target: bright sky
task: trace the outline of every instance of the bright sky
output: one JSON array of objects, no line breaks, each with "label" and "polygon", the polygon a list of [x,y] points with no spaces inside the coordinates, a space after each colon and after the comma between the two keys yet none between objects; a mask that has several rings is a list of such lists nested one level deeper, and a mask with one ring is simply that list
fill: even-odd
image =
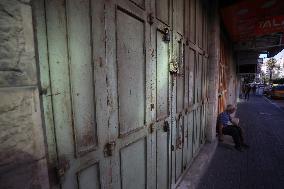
[{"label": "bright sky", "polygon": [[[267,68],[265,63],[270,59],[268,58],[266,58],[266,54],[262,54],[258,57],[261,58],[263,58],[263,63],[265,64],[262,64],[261,69],[263,72],[267,72],[266,71]],[[273,57],[278,61],[276,62],[280,61],[281,58],[284,58],[284,48],[283,50]]]},{"label": "bright sky", "polygon": [[284,49],[276,55],[273,57],[276,58],[277,60],[280,59],[282,56],[283,58],[284,53]]},{"label": "bright sky", "polygon": [[[277,61],[282,57],[284,57],[284,49],[276,55],[274,57]],[[269,59],[267,57],[266,59],[266,54],[260,54],[259,58],[264,58],[263,61],[264,62],[265,62]]]}]

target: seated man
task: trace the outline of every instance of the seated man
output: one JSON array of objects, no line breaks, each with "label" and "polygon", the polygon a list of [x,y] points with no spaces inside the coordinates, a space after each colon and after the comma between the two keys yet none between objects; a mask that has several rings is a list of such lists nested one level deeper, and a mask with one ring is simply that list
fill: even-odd
[{"label": "seated man", "polygon": [[232,105],[228,104],[225,111],[219,114],[218,119],[218,124],[217,131],[219,134],[219,141],[223,141],[223,135],[228,135],[232,136],[233,139],[235,144],[235,148],[239,151],[242,151],[242,147],[246,148],[250,147],[248,145],[244,143],[243,132],[241,128],[238,124],[239,124],[239,119],[235,118],[231,118],[231,116],[230,115],[235,112],[236,108]]}]

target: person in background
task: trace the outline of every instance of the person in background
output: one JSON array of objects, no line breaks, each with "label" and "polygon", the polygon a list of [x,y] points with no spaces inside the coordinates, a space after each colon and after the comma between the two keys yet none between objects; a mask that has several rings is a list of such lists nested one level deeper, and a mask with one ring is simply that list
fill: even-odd
[{"label": "person in background", "polygon": [[252,86],[253,95],[256,95],[256,91],[257,87],[256,84]]},{"label": "person in background", "polygon": [[251,92],[251,86],[248,84],[246,84],[245,91],[245,99],[248,100],[249,100],[250,90]]},{"label": "person in background", "polygon": [[245,98],[246,86],[245,84],[242,84],[241,90],[242,92],[242,99],[244,99]]}]

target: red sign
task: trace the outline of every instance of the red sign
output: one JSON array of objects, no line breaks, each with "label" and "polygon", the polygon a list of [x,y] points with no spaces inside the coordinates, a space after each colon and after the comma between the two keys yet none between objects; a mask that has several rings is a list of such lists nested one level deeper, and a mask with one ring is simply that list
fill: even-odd
[{"label": "red sign", "polygon": [[264,35],[269,34],[276,32],[284,32],[284,26],[283,28],[284,18],[284,0],[248,0],[246,1],[242,1],[234,5],[225,8],[221,10],[222,16],[225,26],[229,32],[233,40],[237,41],[247,39],[252,37]]},{"label": "red sign", "polygon": [[283,32],[284,30],[284,16],[273,16],[275,17],[271,17],[258,21],[257,28],[256,26],[255,33],[257,35],[261,35],[273,33],[278,32]]}]

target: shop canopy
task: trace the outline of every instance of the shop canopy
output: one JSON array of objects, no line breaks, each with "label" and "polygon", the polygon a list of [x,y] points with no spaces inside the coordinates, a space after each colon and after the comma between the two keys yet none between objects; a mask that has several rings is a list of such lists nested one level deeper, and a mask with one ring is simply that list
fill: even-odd
[{"label": "shop canopy", "polygon": [[[231,39],[234,43],[234,47],[237,57],[237,63],[239,66],[244,68],[245,72],[252,70],[256,70],[255,66],[258,62],[258,55],[261,53],[267,53],[269,58],[270,57],[274,56],[284,48],[284,0],[220,0],[220,8],[222,20],[225,27],[228,32]],[[252,67],[252,69],[248,69],[248,65]]]},{"label": "shop canopy", "polygon": [[221,12],[223,20],[225,26],[229,32],[231,37],[235,41],[244,41],[249,40],[253,38],[260,37],[268,35],[282,34],[284,31],[284,0],[247,0],[245,1],[237,1],[233,5],[226,7],[222,8]]}]

